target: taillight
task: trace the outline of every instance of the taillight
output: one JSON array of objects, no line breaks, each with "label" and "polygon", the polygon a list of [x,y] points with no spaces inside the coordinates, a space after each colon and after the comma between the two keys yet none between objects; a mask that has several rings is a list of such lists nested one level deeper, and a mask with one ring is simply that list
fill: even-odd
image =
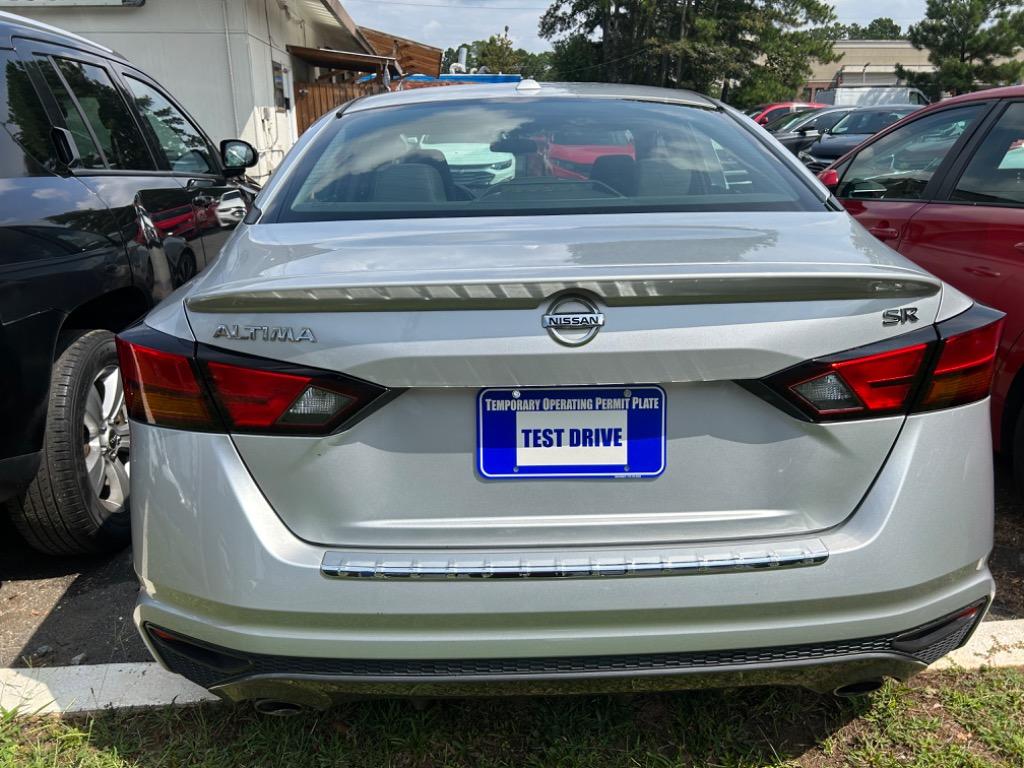
[{"label": "taillight", "polygon": [[396,392],[370,383],[326,371],[301,367],[262,358],[239,355],[181,340],[139,325],[119,336],[117,342],[129,416],[134,420],[159,426],[204,431],[307,435],[326,434],[348,427]]},{"label": "taillight", "polygon": [[957,332],[955,327],[948,328],[954,333],[943,338],[936,364],[919,403],[918,410],[929,410],[951,407],[982,399],[989,395],[995,370],[996,354],[1003,322],[1002,315],[986,325]]},{"label": "taillight", "polygon": [[884,342],[804,363],[749,385],[751,390],[782,404],[789,410],[815,421],[831,421],[909,413],[951,407],[984,399],[990,393],[1003,314],[976,304],[972,309],[944,323]]},{"label": "taillight", "polygon": [[123,336],[117,337],[116,342],[127,412],[130,418],[143,423],[200,431],[220,431],[220,427],[202,384],[198,378],[190,353],[194,345],[166,336],[156,341],[162,348],[145,345],[144,341],[154,341],[151,334],[142,331],[140,343],[133,343]]},{"label": "taillight", "polygon": [[214,396],[232,431],[247,432],[300,433],[327,433],[343,421],[352,410],[374,398],[383,388],[363,389],[354,383],[328,378],[322,371],[318,377],[309,372],[270,370],[221,362],[208,361],[203,364]]}]

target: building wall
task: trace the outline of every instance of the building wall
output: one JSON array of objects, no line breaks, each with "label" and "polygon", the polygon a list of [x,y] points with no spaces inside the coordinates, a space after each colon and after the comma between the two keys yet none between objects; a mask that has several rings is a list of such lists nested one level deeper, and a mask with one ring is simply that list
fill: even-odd
[{"label": "building wall", "polygon": [[826,64],[815,62],[809,80],[816,82],[830,82],[839,69],[843,68],[853,76],[866,65],[894,70],[897,63],[909,68],[929,64],[927,51],[915,49],[907,40],[889,40],[883,41],[861,40],[837,41],[834,47],[835,53],[842,56],[838,62]]},{"label": "building wall", "polygon": [[285,5],[276,0],[149,0],[141,7],[92,7],[10,8],[14,12],[75,32],[118,51],[164,86],[190,112],[214,141],[238,136],[252,142],[261,153],[261,162],[252,175],[264,181],[297,138],[294,109],[278,110],[274,99],[273,62],[279,62],[285,70],[285,96],[293,101],[293,82],[309,78],[308,66],[287,54],[286,45],[342,48],[351,45],[351,39],[339,25],[329,26],[300,0],[289,0]]}]

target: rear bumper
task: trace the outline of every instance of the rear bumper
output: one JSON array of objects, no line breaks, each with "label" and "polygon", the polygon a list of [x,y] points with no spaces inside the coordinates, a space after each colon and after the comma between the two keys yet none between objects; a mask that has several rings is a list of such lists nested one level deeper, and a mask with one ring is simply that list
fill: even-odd
[{"label": "rear bumper", "polygon": [[[986,562],[992,543],[992,468],[987,402],[910,418],[881,473],[856,512],[846,522],[807,541],[780,538],[741,546],[825,550],[827,558],[802,568],[740,570],[694,569],[690,575],[520,579],[330,579],[320,571],[328,549],[299,540],[282,524],[251,479],[229,437],[133,426],[133,506],[136,568],[143,584],[135,619],[261,663],[241,669],[231,678],[195,678],[227,698],[280,698],[279,685],[313,690],[312,699],[338,693],[412,693],[423,695],[657,688],[780,683],[825,690],[877,676],[907,677],[938,656],[893,650],[894,637],[991,597],[993,584]],[[406,664],[399,677],[340,673],[338,664]],[[493,663],[524,677],[477,678],[472,665]],[[589,668],[601,658],[642,658],[635,669]],[[444,662],[452,672],[423,678],[407,672],[419,664]],[[690,547],[660,553],[666,560],[707,556],[707,547]],[[535,659],[556,660],[563,666],[553,675],[530,667]],[[162,649],[150,646],[170,669],[187,673]],[[753,648],[756,661],[736,664],[728,654],[750,655]],[[940,656],[967,638],[965,634],[940,646]],[[692,658],[711,655],[722,663],[692,664]],[[721,541],[711,549],[719,553],[732,545]],[[671,662],[651,664],[668,653]]]},{"label": "rear bumper", "polygon": [[150,646],[167,668],[229,700],[279,699],[320,709],[346,697],[383,695],[446,696],[542,695],[576,693],[633,692],[725,686],[795,685],[826,693],[853,684],[887,678],[906,679],[966,641],[985,613],[986,600],[965,611],[897,635],[828,643],[719,651],[539,658],[404,660],[306,658],[246,653],[198,642],[147,624],[142,628]]}]

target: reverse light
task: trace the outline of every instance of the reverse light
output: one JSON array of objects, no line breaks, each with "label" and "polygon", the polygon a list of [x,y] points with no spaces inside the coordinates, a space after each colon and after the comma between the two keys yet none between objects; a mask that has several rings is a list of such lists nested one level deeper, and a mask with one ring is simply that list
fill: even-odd
[{"label": "reverse light", "polygon": [[951,407],[981,400],[988,396],[991,388],[1003,314],[976,304],[972,309],[943,323],[880,343],[804,363],[749,385],[750,389],[778,403],[780,395],[787,410],[796,409],[802,417],[815,421],[828,421],[911,413]]},{"label": "reverse light", "polygon": [[232,430],[265,432],[284,431],[317,431],[339,420],[357,401],[357,396],[340,391],[337,384],[320,381],[309,375],[272,371],[218,362],[206,362],[205,367],[214,397]]},{"label": "reverse light", "polygon": [[137,325],[116,338],[129,418],[157,426],[200,431],[306,435],[322,435],[349,427],[396,391],[343,375],[225,351],[186,341]]}]

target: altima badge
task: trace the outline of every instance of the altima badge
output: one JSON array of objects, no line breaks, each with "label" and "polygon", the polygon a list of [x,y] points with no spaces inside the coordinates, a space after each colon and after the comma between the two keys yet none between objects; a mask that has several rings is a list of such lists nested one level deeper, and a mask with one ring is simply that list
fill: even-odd
[{"label": "altima badge", "polygon": [[542,318],[542,325],[556,342],[570,346],[579,346],[591,341],[605,324],[605,316],[591,300],[578,296],[562,296],[554,301],[546,314]]},{"label": "altima badge", "polygon": [[284,327],[233,325],[219,324],[213,335],[214,339],[225,338],[233,340],[254,341],[298,342],[316,342],[316,338],[312,330],[307,327],[298,328]]}]

